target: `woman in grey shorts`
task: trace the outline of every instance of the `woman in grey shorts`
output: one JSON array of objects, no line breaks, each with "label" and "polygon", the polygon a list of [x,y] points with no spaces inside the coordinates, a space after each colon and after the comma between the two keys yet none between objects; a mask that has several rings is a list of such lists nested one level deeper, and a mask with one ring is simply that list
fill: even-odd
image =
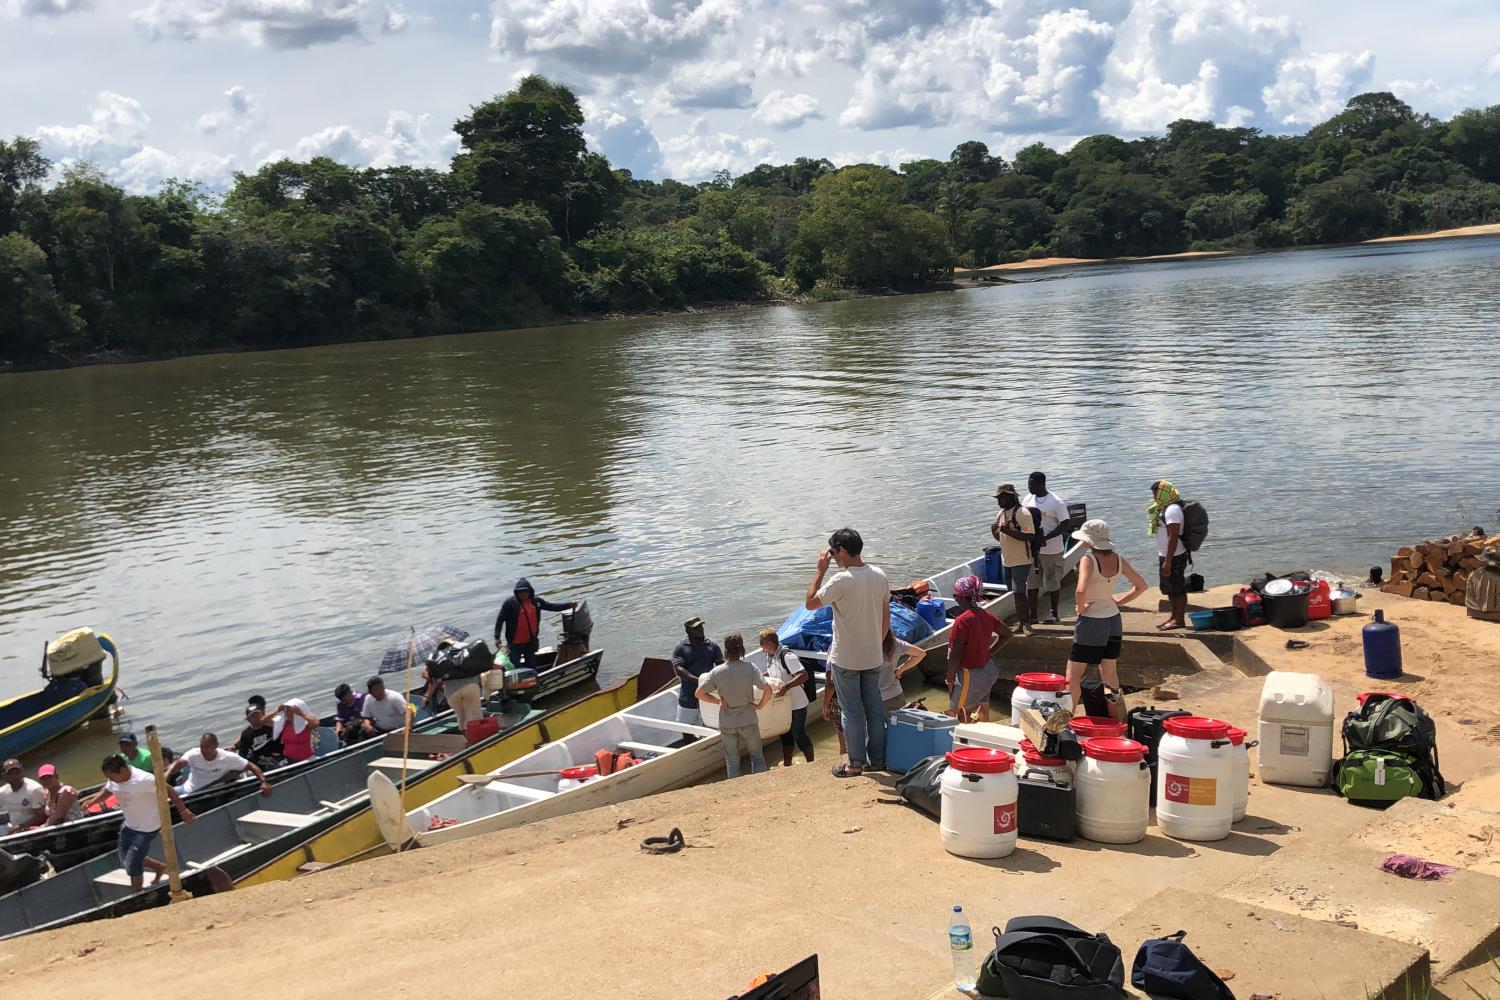
[{"label": "woman in grey shorts", "polygon": [[[1117,664],[1123,632],[1119,608],[1140,596],[1147,588],[1147,582],[1111,544],[1109,524],[1099,519],[1091,519],[1074,533],[1074,540],[1085,544],[1088,549],[1078,564],[1078,578],[1075,595],[1078,612],[1074,640],[1067,665],[1069,692],[1076,711],[1081,711],[1081,680],[1088,666],[1098,666],[1104,683],[1108,688],[1119,689]],[[1129,581],[1132,589],[1116,597],[1115,591],[1121,575]]]}]

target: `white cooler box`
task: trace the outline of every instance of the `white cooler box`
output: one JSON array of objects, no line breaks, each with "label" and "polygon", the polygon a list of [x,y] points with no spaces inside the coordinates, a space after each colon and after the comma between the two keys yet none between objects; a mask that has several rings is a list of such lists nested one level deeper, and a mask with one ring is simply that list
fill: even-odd
[{"label": "white cooler box", "polygon": [[1331,687],[1318,675],[1273,670],[1265,679],[1259,707],[1258,758],[1260,780],[1264,783],[1321,788],[1327,784],[1332,765],[1334,730],[1334,699]]},{"label": "white cooler box", "polygon": [[[777,737],[790,730],[792,713],[791,698],[787,697],[774,698],[761,710],[757,712],[757,720],[762,737],[766,739]],[[699,705],[704,727],[718,729],[719,713],[719,706],[700,701]]]},{"label": "white cooler box", "polygon": [[989,722],[978,722],[957,725],[953,732],[953,747],[975,747],[999,750],[1012,754],[1016,753],[1025,735],[1020,728],[1009,725]]}]

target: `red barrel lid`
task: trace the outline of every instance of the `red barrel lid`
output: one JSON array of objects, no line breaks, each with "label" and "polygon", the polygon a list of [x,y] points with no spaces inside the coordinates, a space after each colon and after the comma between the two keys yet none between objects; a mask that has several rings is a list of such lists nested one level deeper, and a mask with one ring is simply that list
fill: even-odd
[{"label": "red barrel lid", "polygon": [[1130,763],[1139,763],[1144,759],[1147,747],[1140,743],[1123,737],[1097,737],[1084,740],[1081,745],[1085,755],[1094,759],[1107,762]]},{"label": "red barrel lid", "polygon": [[1067,762],[1063,758],[1049,756],[1036,749],[1034,745],[1028,742],[1020,748],[1023,758],[1027,764],[1039,767],[1065,767]]},{"label": "red barrel lid", "polygon": [[1098,737],[1124,737],[1127,725],[1109,718],[1100,717],[1082,716],[1071,719],[1069,726],[1080,740]]},{"label": "red barrel lid", "polygon": [[1163,723],[1164,730],[1169,734],[1186,739],[1209,740],[1221,740],[1227,737],[1229,728],[1227,723],[1218,720],[1195,716],[1181,716],[1166,719]]},{"label": "red barrel lid", "polygon": [[1018,687],[1034,691],[1057,692],[1067,690],[1068,686],[1066,677],[1060,674],[1044,672],[1022,673],[1016,676],[1015,680]]},{"label": "red barrel lid", "polygon": [[1361,693],[1357,696],[1357,700],[1360,706],[1363,706],[1369,698],[1376,696],[1381,696],[1391,698],[1401,698],[1406,696],[1394,692],[1386,691],[1370,691]]},{"label": "red barrel lid", "polygon": [[560,778],[567,779],[579,780],[589,778],[596,777],[598,773],[597,765],[589,764],[565,768],[560,771]]},{"label": "red barrel lid", "polygon": [[1227,731],[1228,737],[1232,745],[1237,746],[1243,745],[1248,734],[1246,730],[1229,724]]},{"label": "red barrel lid", "polygon": [[947,752],[946,758],[949,765],[955,769],[966,773],[989,774],[997,774],[1012,771],[1015,759],[1009,754],[988,748],[966,747]]}]

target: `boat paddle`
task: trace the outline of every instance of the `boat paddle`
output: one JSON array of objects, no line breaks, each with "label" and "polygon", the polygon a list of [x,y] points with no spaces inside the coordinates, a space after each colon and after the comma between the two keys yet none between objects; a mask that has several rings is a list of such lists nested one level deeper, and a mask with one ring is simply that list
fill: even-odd
[{"label": "boat paddle", "polygon": [[458,781],[463,784],[480,785],[517,778],[539,777],[546,776],[560,776],[562,770],[545,770],[543,771],[520,772],[503,774],[467,774],[458,776]]}]

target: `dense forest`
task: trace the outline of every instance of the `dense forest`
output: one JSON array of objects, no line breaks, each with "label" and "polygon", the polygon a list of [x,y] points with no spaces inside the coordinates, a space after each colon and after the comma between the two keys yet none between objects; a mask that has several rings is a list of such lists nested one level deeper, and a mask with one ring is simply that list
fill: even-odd
[{"label": "dense forest", "polygon": [[383,338],[528,325],[556,319],[798,294],[832,298],[859,289],[922,287],[954,267],[1053,256],[1101,257],[1211,248],[1266,248],[1318,244],[1500,221],[1500,106],[1464,112],[1445,122],[1420,114],[1387,92],[1359,95],[1341,113],[1298,137],[1188,120],[1173,122],[1164,135],[1128,140],[1104,134],[1086,138],[1064,154],[1035,143],[1007,162],[979,142],[963,142],[947,160],[920,160],[892,169],[803,158],[693,185],[635,178],[586,148],[580,105],[569,88],[532,76],[455,123],[462,144],[448,171],[407,167],[356,170],[325,158],[268,163],[218,196],[175,182],[152,195],[126,194],[88,164],[56,172],[31,138],[0,141],[0,365],[42,365],[105,358]]}]

